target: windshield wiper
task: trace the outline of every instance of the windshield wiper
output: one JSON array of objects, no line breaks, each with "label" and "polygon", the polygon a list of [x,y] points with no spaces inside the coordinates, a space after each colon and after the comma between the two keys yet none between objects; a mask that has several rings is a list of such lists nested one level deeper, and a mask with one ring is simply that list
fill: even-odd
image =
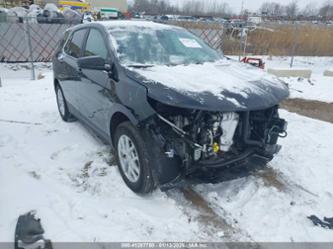
[{"label": "windshield wiper", "polygon": [[155,65],[143,64],[129,64],[131,65],[126,65],[127,67],[136,68],[147,68],[152,67]]}]

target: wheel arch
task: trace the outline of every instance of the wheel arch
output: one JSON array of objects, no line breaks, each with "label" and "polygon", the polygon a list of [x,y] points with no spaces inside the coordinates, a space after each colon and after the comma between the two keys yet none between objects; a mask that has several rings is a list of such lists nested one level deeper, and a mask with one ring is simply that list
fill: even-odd
[{"label": "wheel arch", "polygon": [[110,142],[114,147],[114,135],[117,128],[121,123],[128,121],[132,123],[135,127],[138,123],[138,120],[135,118],[133,114],[132,114],[124,108],[126,110],[120,110],[123,108],[120,108],[120,109],[114,112],[113,113],[111,116],[109,128],[110,134]]},{"label": "wheel arch", "polygon": [[121,123],[128,121],[134,126],[138,127],[138,130],[143,139],[149,146],[150,159],[147,161],[151,162],[151,168],[154,180],[157,185],[161,185],[169,183],[175,180],[180,176],[181,172],[180,166],[182,162],[177,158],[168,158],[165,154],[159,143],[157,143],[156,139],[151,135],[151,131],[148,129],[142,129],[141,124],[144,124],[145,120],[138,120],[127,108],[123,108],[127,111],[121,111],[119,110],[113,113],[110,122],[110,133],[111,145],[116,148],[114,136],[117,128]]}]

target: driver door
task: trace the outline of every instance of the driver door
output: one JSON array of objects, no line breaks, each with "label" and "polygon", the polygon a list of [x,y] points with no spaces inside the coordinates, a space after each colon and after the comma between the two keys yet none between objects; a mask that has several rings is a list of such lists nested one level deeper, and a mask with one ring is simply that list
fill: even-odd
[{"label": "driver door", "polygon": [[[86,120],[97,132],[104,136],[107,136],[109,132],[109,122],[108,111],[112,104],[112,100],[110,97],[110,87],[112,79],[106,70],[84,69],[80,68],[82,79],[78,91],[80,95],[80,112],[83,113]],[[111,65],[110,53],[106,44],[106,40],[101,31],[95,28],[90,28],[87,37],[83,51],[83,57],[90,56],[99,56],[105,59],[106,63]]]}]

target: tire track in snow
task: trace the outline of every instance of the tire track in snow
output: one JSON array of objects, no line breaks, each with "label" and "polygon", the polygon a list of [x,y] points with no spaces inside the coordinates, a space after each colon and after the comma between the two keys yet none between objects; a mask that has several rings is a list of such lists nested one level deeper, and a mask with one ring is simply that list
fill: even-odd
[{"label": "tire track in snow", "polygon": [[[183,212],[188,216],[189,222],[194,221],[198,222],[200,226],[204,228],[205,233],[209,236],[210,240],[214,241],[235,242],[244,241],[248,241],[253,246],[260,248],[252,244],[254,241],[249,234],[245,231],[240,229],[236,224],[232,224],[233,220],[234,221],[230,214],[229,214],[221,207],[215,205],[206,201],[205,198],[196,191],[189,187],[179,189],[176,193],[175,191],[170,191],[166,192],[169,198],[174,199],[178,205],[182,208]],[[207,241],[207,237],[205,240]]]},{"label": "tire track in snow", "polygon": [[[209,240],[214,241],[236,242],[243,241],[247,241],[252,242],[254,241],[248,233],[238,228],[236,222],[235,224],[231,224],[233,220],[231,216],[225,210],[220,207],[212,207],[213,204],[209,203],[196,191],[189,187],[182,187],[184,188],[170,190],[165,192],[168,197],[174,200],[188,218],[189,223],[193,221],[194,222],[198,222],[198,224],[204,228],[204,232],[207,236],[200,238],[205,241]],[[111,154],[114,159],[114,151],[112,151]],[[218,214],[215,210],[218,208],[219,212]],[[114,160],[114,167],[116,163]],[[253,244],[251,243],[251,244],[253,248]]]},{"label": "tire track in snow", "polygon": [[273,187],[280,191],[289,194],[287,193],[294,195],[299,191],[308,195],[310,195],[313,197],[320,197],[315,193],[314,193],[302,186],[292,180],[286,176],[281,172],[280,171],[270,167],[268,167],[255,173],[255,176],[263,181],[265,186],[269,187]]},{"label": "tire track in snow", "polygon": [[[262,248],[251,236],[247,231],[239,227],[237,220],[219,204],[208,200],[201,194],[191,188],[183,188],[179,191],[183,196],[184,200],[186,200],[188,204],[181,204],[185,214],[190,218],[196,221],[203,226],[208,236],[213,240],[217,238],[227,243],[230,242],[245,242],[245,246],[248,242],[249,247],[254,248]],[[268,167],[253,174],[255,181],[261,180],[265,187],[272,187],[284,193],[293,197],[299,197],[305,194],[311,197],[318,197],[317,193],[314,193],[290,179],[281,172],[270,167]],[[224,236],[218,236],[222,232]],[[226,248],[228,248],[228,244],[226,244]]]}]

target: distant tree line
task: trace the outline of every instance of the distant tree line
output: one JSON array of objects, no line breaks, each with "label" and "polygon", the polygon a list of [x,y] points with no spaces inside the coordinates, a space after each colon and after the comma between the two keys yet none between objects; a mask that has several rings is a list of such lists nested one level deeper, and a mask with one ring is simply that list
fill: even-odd
[{"label": "distant tree line", "polygon": [[263,3],[259,11],[263,15],[274,18],[282,17],[286,17],[290,19],[305,18],[311,18],[309,17],[317,18],[319,17],[325,19],[333,19],[333,1],[331,0],[326,1],[325,3],[318,7],[318,6],[315,2],[307,4],[304,8],[300,8],[298,1],[295,0],[286,5],[283,5],[277,2],[267,2]]},{"label": "distant tree line", "polygon": [[[177,4],[172,4],[167,0],[134,0],[134,3],[130,7],[130,11],[143,13],[154,15],[177,14],[181,15],[202,16],[229,17],[235,15],[228,4],[220,0],[194,0],[182,1]],[[289,4],[284,5],[278,2],[274,2],[268,1],[262,4],[256,14],[259,14],[274,19],[294,19],[302,17],[307,18],[311,17],[316,18],[320,17],[327,20],[333,18],[333,0],[328,0],[320,6],[315,2],[307,4],[304,8],[301,8],[297,0],[292,0]],[[251,12],[244,10],[240,15],[247,15]]]},{"label": "distant tree line", "polygon": [[168,1],[164,0],[135,0],[133,5],[130,6],[130,10],[136,12],[145,12],[146,14],[155,15],[175,14],[197,16],[207,16],[226,17],[232,15],[231,9],[227,3],[222,2],[219,0],[204,0],[206,1],[198,0],[189,0],[182,4],[176,5],[171,5]]}]

